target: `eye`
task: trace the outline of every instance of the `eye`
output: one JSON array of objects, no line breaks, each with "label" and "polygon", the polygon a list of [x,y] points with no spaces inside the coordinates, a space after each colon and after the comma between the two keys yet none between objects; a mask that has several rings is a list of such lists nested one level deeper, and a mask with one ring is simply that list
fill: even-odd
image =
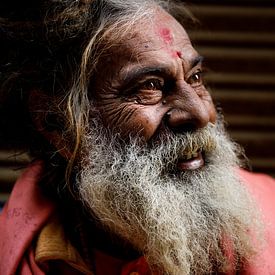
[{"label": "eye", "polygon": [[164,82],[159,79],[150,79],[146,81],[140,85],[140,89],[143,90],[150,90],[154,91],[158,90],[162,90],[164,84],[162,83]]},{"label": "eye", "polygon": [[187,82],[191,85],[197,87],[195,86],[199,86],[203,84],[203,75],[202,71],[197,71],[191,75],[188,79]]},{"label": "eye", "polygon": [[134,102],[138,104],[147,105],[151,105],[156,104],[161,101],[163,94],[165,83],[164,79],[150,76],[150,78],[144,79],[135,84],[135,85],[124,91],[123,95],[123,99],[126,101],[130,102]]}]

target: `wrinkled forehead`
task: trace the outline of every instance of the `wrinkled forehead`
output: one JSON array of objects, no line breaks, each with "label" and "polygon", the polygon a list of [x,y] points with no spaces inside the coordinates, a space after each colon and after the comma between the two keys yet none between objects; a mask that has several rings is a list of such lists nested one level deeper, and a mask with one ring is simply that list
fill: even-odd
[{"label": "wrinkled forehead", "polygon": [[181,43],[191,43],[188,35],[183,26],[173,17],[161,8],[156,9],[151,18],[147,18],[140,21],[136,23],[133,27],[131,31],[124,36],[122,36],[121,40],[116,43],[118,46],[133,49],[138,45],[147,48],[151,46],[160,47],[177,45]]},{"label": "wrinkled forehead", "polygon": [[120,37],[110,35],[108,39],[109,46],[105,52],[105,57],[107,56],[108,60],[117,62],[118,67],[122,60],[130,62],[138,62],[142,59],[146,58],[151,58],[152,53],[153,54],[164,56],[167,54],[172,57],[179,57],[181,58],[184,52],[196,52],[193,48],[188,35],[183,26],[173,17],[165,11],[157,7],[151,18],[148,18],[141,20],[131,27],[132,30],[124,31]]}]

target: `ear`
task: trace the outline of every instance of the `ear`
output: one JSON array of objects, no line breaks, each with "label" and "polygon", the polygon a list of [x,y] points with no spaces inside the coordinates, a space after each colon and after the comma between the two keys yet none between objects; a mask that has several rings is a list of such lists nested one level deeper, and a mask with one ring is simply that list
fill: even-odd
[{"label": "ear", "polygon": [[68,160],[72,154],[69,148],[69,144],[68,140],[64,136],[64,123],[61,122],[61,119],[57,113],[53,111],[51,105],[53,105],[53,98],[47,95],[39,90],[32,90],[29,95],[28,106],[31,118],[36,129],[39,133],[43,135],[46,140],[56,148],[58,153],[66,159]]}]

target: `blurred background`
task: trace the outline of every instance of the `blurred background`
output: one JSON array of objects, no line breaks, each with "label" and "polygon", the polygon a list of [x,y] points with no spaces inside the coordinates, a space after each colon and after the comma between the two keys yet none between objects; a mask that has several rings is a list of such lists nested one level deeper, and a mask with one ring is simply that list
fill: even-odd
[{"label": "blurred background", "polygon": [[[221,107],[228,123],[227,127],[233,139],[243,146],[250,161],[253,171],[268,173],[275,178],[275,0],[200,0],[191,0],[186,2],[193,13],[200,21],[199,25],[192,29],[189,33],[195,47],[205,58],[208,71],[205,77],[208,83],[216,104]],[[24,148],[17,148],[7,149],[4,143],[0,143],[0,201],[6,200],[16,179],[28,161],[28,156],[24,154]]]}]

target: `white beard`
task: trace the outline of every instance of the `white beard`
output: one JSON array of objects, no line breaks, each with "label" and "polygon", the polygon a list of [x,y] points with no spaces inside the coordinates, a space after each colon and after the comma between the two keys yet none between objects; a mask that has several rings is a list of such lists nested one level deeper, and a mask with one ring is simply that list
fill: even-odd
[{"label": "white beard", "polygon": [[[220,122],[218,126],[211,125],[192,134],[176,135],[170,133],[159,138],[151,148],[140,145],[140,139],[133,140],[127,144],[122,145],[109,133],[104,132],[104,128],[96,123],[90,134],[86,136],[83,151],[84,158],[78,180],[80,197],[92,215],[96,216],[105,227],[130,243],[145,256],[151,268],[160,270],[164,274],[209,274],[215,271],[226,271],[229,263],[225,254],[228,243],[234,253],[235,261],[231,264],[239,265],[250,256],[252,252],[250,238],[247,232],[250,228],[257,228],[254,208],[244,188],[236,175],[238,164],[236,153],[238,147],[229,140]],[[201,149],[205,157],[205,166],[199,170],[182,172],[176,170],[177,160],[190,152],[196,152]]]}]

